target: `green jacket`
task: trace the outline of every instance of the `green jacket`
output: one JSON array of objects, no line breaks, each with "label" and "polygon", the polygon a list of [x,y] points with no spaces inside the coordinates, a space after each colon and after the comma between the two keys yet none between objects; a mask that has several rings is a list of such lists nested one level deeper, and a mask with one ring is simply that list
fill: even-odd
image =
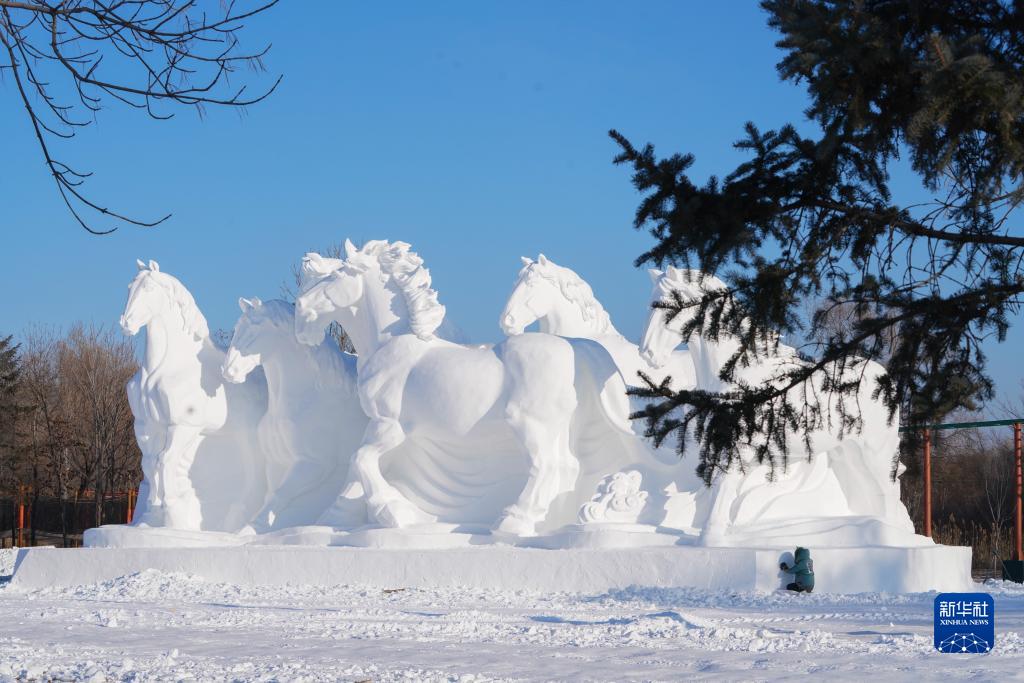
[{"label": "green jacket", "polygon": [[813,562],[810,557],[810,552],[807,548],[798,547],[794,553],[795,563],[785,570],[795,575],[795,582],[799,585],[805,588],[813,588],[814,584]]}]

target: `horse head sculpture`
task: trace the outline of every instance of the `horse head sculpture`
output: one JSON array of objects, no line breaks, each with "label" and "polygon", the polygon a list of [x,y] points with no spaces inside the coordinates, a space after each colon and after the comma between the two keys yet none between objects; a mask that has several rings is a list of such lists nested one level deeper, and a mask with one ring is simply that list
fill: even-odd
[{"label": "horse head sculpture", "polygon": [[500,324],[503,331],[508,335],[522,334],[529,325],[538,322],[540,331],[563,336],[590,338],[617,334],[606,311],[594,295],[590,286],[574,271],[556,264],[541,253],[536,261],[521,256],[523,265],[512,292],[501,315]]}]

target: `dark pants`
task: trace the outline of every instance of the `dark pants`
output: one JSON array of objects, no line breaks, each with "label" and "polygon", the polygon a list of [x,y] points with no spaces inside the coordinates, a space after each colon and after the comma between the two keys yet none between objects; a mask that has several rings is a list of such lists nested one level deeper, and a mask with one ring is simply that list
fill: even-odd
[{"label": "dark pants", "polygon": [[813,588],[807,588],[798,584],[794,582],[787,585],[787,590],[798,592],[807,592],[809,593],[813,591]]}]

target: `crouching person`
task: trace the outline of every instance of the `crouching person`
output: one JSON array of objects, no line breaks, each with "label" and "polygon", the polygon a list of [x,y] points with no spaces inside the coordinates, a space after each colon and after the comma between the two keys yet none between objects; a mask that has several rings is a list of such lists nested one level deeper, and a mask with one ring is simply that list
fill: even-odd
[{"label": "crouching person", "polygon": [[780,568],[786,572],[793,573],[795,581],[787,585],[787,589],[796,592],[812,592],[814,587],[814,581],[813,562],[810,557],[810,552],[807,548],[798,547],[794,554],[795,562],[791,567],[784,562],[780,564]]}]

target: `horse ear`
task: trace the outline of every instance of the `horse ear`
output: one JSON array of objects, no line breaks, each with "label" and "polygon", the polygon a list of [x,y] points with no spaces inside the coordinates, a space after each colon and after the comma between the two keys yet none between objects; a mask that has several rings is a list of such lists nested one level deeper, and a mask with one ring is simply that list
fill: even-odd
[{"label": "horse ear", "polygon": [[253,297],[251,300],[251,305],[255,308],[261,308],[263,304],[262,303],[261,299],[257,297]]},{"label": "horse ear", "polygon": [[647,272],[653,284],[657,284],[662,276],[663,276],[663,272],[659,270],[654,268],[650,268]]},{"label": "horse ear", "polygon": [[350,259],[358,253],[357,249],[350,239],[346,238],[344,244],[344,248],[346,259]]},{"label": "horse ear", "polygon": [[239,307],[242,313],[247,313],[253,306],[252,302],[244,297],[240,297],[238,301]]},{"label": "horse ear", "polygon": [[160,268],[159,269],[159,264],[154,260],[150,260],[149,263],[149,269],[155,272],[159,272]]},{"label": "horse ear", "polygon": [[539,264],[543,266],[547,265],[549,261],[548,260],[543,253],[539,254],[539,255],[537,260]]},{"label": "horse ear", "polygon": [[521,260],[524,266],[528,266],[533,264],[533,260],[527,257],[523,256],[520,256]]},{"label": "horse ear", "polygon": [[137,259],[136,261],[137,265],[139,271],[143,271],[148,269],[148,267],[145,262],[144,263],[141,259]]}]

